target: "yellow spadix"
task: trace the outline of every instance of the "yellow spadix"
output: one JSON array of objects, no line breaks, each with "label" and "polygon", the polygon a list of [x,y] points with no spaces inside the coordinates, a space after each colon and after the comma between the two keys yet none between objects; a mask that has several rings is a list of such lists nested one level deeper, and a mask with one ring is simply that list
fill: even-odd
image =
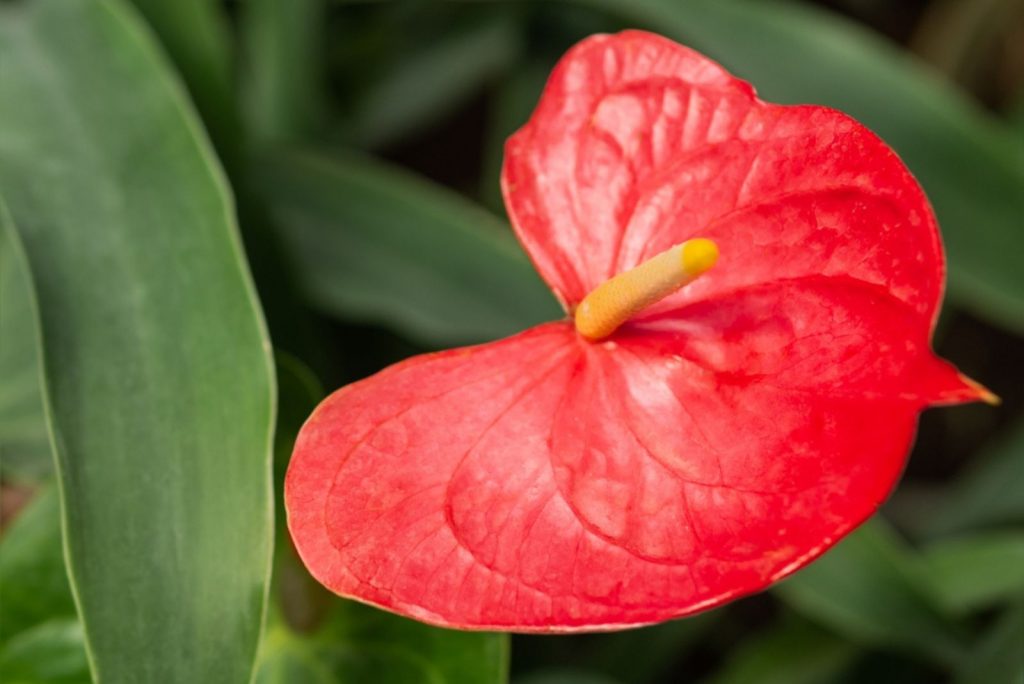
[{"label": "yellow spadix", "polygon": [[589,340],[596,341],[611,335],[617,328],[643,309],[671,294],[692,281],[713,267],[717,261],[719,254],[718,246],[711,240],[704,238],[695,238],[669,248],[635,267],[617,275],[598,286],[585,297],[575,311],[575,325],[578,332]]}]

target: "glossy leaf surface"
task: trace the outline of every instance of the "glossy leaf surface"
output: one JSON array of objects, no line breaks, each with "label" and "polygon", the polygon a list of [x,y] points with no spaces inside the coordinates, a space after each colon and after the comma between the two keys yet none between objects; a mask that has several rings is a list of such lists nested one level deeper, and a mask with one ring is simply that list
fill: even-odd
[{"label": "glossy leaf surface", "polygon": [[497,343],[414,358],[337,392],[322,403],[300,433],[286,483],[289,525],[301,556],[318,580],[338,593],[438,624],[468,628],[549,631],[608,629],[654,622],[695,612],[762,588],[812,560],[878,508],[902,470],[919,411],[930,404],[976,400],[979,392],[929,350],[929,337],[941,290],[943,267],[935,221],[922,192],[890,149],[849,117],[821,107],[778,107],[756,100],[752,88],[688,48],[644,32],[592,37],[572,49],[555,70],[533,118],[507,143],[503,187],[514,227],[541,273],[569,308],[604,280],[694,236],[712,237],[721,246],[721,263],[701,279],[643,312],[605,341],[591,344],[565,322],[548,323]]},{"label": "glossy leaf surface", "polygon": [[269,442],[273,411],[267,343],[235,231],[230,196],[185,98],[146,31],[119,1],[40,0],[0,7],[0,131],[0,180],[32,268],[38,296],[50,408],[57,439],[69,565],[96,677],[103,681],[248,681],[253,665],[269,573],[271,525]]},{"label": "glossy leaf surface", "polygon": [[230,167],[239,152],[240,140],[238,118],[233,99],[233,53],[230,30],[222,10],[214,0],[130,0],[155,34],[182,77],[210,135],[225,165]]}]

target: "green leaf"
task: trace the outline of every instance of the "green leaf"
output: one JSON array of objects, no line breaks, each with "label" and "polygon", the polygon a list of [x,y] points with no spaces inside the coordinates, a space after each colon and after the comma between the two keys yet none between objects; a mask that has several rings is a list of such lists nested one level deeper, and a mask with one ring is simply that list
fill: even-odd
[{"label": "green leaf", "polygon": [[934,591],[950,612],[965,613],[987,607],[1003,599],[1024,593],[1024,531],[979,533],[973,536],[941,541],[926,548],[923,554],[924,572]]},{"label": "green leaf", "polygon": [[1024,658],[1021,647],[1024,642],[1024,596],[1000,616],[997,622],[973,649],[970,657],[959,670],[956,680],[957,684],[993,684],[997,683],[1018,684],[1024,680]]},{"label": "green leaf", "polygon": [[50,620],[19,634],[0,649],[0,674],[6,684],[88,684],[91,680],[81,624],[77,619],[70,617]]},{"label": "green leaf", "polygon": [[508,636],[503,634],[453,631],[429,626],[348,601],[333,599],[334,611],[328,623],[312,634],[296,633],[281,622],[272,625],[262,650],[256,684],[268,684],[373,682],[377,684],[460,684],[467,681],[476,684],[500,684],[507,681],[508,659]]},{"label": "green leaf", "polygon": [[513,684],[618,684],[618,680],[612,679],[600,674],[573,668],[551,668],[529,674],[515,679]]},{"label": "green leaf", "polygon": [[819,559],[779,585],[775,591],[787,603],[803,615],[858,643],[902,650],[925,656],[939,664],[951,665],[963,658],[964,650],[960,635],[948,619],[943,616],[920,574],[917,558],[881,520],[876,518],[852,533]]},{"label": "green leaf", "polygon": [[801,621],[780,623],[773,628],[760,631],[733,650],[724,666],[706,684],[821,684],[838,681],[841,673],[849,667],[858,655],[857,647],[844,640],[823,632]]},{"label": "green leaf", "polygon": [[1019,136],[1024,137],[1024,88],[1021,88],[1015,100],[1010,106],[1007,112],[1007,117],[1009,125],[1016,131]]},{"label": "green leaf", "polygon": [[320,62],[323,50],[323,25],[325,12],[323,0],[250,0],[241,6],[240,25],[243,51],[242,97],[248,130],[260,143],[299,139],[316,124],[322,105]]},{"label": "green leaf", "polygon": [[233,50],[229,28],[218,2],[214,0],[131,0],[153,30],[183,78],[215,145],[228,166],[236,159],[241,141],[237,112],[235,106],[232,68]]},{"label": "green leaf", "polygon": [[275,476],[275,482],[283,482],[284,470],[289,460],[295,439],[302,425],[325,395],[323,387],[313,371],[301,361],[287,352],[276,350],[275,361],[278,389],[278,403],[279,407],[275,432],[275,471],[280,470],[280,479]]},{"label": "green leaf", "polygon": [[835,107],[857,118],[893,146],[923,185],[938,214],[946,244],[949,267],[949,294],[956,302],[1012,330],[1024,333],[1024,281],[1019,274],[1019,254],[1024,253],[1024,232],[1020,229],[1024,210],[1024,141],[1013,131],[897,47],[833,13],[806,4],[776,0],[586,0],[588,4],[608,9],[684,42],[718,60],[736,74],[751,81],[768,101],[796,103],[811,102]]},{"label": "green leaf", "polygon": [[120,3],[109,0],[38,0],[0,5],[0,181],[31,266],[39,303],[49,408],[57,446],[68,563],[96,678],[105,682],[244,682],[250,679],[264,609],[271,557],[270,434],[273,418],[273,385],[267,341],[237,236],[229,193],[185,98],[145,30]]},{"label": "green leaf", "polygon": [[652,684],[666,680],[679,662],[710,641],[727,616],[727,611],[709,611],[693,616],[628,630],[575,636],[567,639],[552,639],[550,635],[538,634],[527,634],[515,636],[516,671],[552,678],[562,672],[585,671],[593,676],[634,684]]},{"label": "green leaf", "polygon": [[39,482],[52,472],[54,462],[47,434],[41,387],[42,379],[31,281],[22,253],[9,241],[13,234],[7,228],[0,232],[0,347],[0,427],[0,471],[6,480],[25,483]]},{"label": "green leaf", "polygon": [[513,17],[504,11],[495,13],[493,8],[488,15],[468,25],[452,28],[413,49],[399,60],[360,97],[347,128],[346,138],[359,147],[379,147],[421,129],[456,109],[485,84],[510,66],[522,50],[519,28]]},{"label": "green leaf", "polygon": [[710,612],[646,627],[616,633],[595,635],[589,638],[591,642],[585,662],[588,668],[605,674],[613,679],[634,684],[663,681],[667,674],[671,672],[673,664],[697,645],[701,639],[706,637],[709,630],[724,617],[721,612]]},{"label": "green leaf", "polygon": [[322,638],[331,645],[330,658],[341,682],[373,681],[388,684],[395,682],[450,684],[469,682],[484,684],[499,684],[507,681],[509,658],[509,639],[507,634],[455,631],[430,626],[351,601],[339,600],[328,626],[322,631]]},{"label": "green leaf", "polygon": [[478,207],[433,184],[377,162],[354,157],[327,160],[310,154],[285,154],[262,166],[263,186],[308,294],[317,307],[345,318],[386,324],[419,341],[440,345],[488,340],[515,333],[531,325],[562,316],[553,298],[503,224]]},{"label": "green leaf", "polygon": [[321,657],[314,643],[292,632],[283,624],[270,626],[261,648],[259,664],[254,683],[259,684],[331,684],[340,683],[325,658]]},{"label": "green leaf", "polygon": [[942,498],[942,506],[935,506],[934,512],[924,528],[925,535],[936,537],[997,524],[1024,523],[1024,468],[1024,420],[1018,420],[1006,434],[996,438],[995,443],[980,452],[967,472],[956,479]]},{"label": "green leaf", "polygon": [[467,681],[476,684],[502,684],[507,681],[509,662],[509,638],[507,634],[453,631],[431,626],[334,596],[315,581],[302,565],[291,544],[281,543],[277,547],[273,595],[276,599],[271,614],[270,629],[260,654],[257,682],[267,684],[372,682],[382,684],[460,684]]},{"label": "green leaf", "polygon": [[61,537],[59,496],[55,486],[49,486],[39,491],[0,538],[0,603],[3,607],[0,622],[0,644],[4,644],[13,636],[56,616],[74,617],[75,608],[65,568]]},{"label": "green leaf", "polygon": [[275,546],[277,557],[290,548],[291,543],[286,528],[286,512],[283,499],[284,483],[295,440],[303,424],[326,394],[317,376],[301,361],[283,350],[275,350],[275,367],[277,383],[277,401],[278,409],[274,433],[273,452],[273,487],[275,494],[275,521],[279,537]]}]

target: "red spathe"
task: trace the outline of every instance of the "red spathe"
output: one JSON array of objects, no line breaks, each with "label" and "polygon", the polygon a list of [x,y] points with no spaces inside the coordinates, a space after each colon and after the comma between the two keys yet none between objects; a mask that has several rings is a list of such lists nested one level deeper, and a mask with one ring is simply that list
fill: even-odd
[{"label": "red spathe", "polygon": [[297,549],[312,574],[336,593],[436,624],[462,628],[522,631],[582,631],[634,626],[686,615],[758,590],[811,561],[879,508],[901,473],[920,410],[931,404],[978,400],[981,392],[930,351],[929,339],[942,291],[943,261],[934,215],[922,191],[894,153],[864,127],[834,109],[767,105],[749,87],[694,51],[652,34],[631,31],[584,40],[557,65],[533,118],[508,141],[502,184],[514,228],[540,272],[569,309],[604,280],[694,236],[714,239],[723,255],[714,269],[597,343],[587,342],[568,321],[546,324],[499,342],[412,358],[332,394],[309,418],[298,438],[285,485],[288,522]]}]

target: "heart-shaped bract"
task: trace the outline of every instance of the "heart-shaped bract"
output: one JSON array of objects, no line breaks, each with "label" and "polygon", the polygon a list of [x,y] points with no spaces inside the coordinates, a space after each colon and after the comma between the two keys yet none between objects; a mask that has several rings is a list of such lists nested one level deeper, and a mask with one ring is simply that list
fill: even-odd
[{"label": "heart-shaped bract", "polygon": [[688,48],[652,34],[632,31],[591,37],[573,48],[555,68],[534,116],[508,141],[502,183],[513,226],[542,275],[570,312],[600,283],[698,235],[717,242],[722,257],[714,269],[643,311],[603,340],[587,340],[569,320],[542,325],[502,341],[412,358],[334,393],[319,406],[299,434],[286,482],[287,519],[298,552],[314,576],[336,593],[432,623],[461,628],[525,631],[582,631],[634,626],[689,614],[763,588],[811,561],[878,509],[902,471],[919,412],[928,405],[985,399],[985,391],[932,354],[928,343],[943,287],[943,259],[934,215],[920,188],[894,153],[872,133],[840,112],[816,106],[783,107],[761,102],[750,86]]}]

